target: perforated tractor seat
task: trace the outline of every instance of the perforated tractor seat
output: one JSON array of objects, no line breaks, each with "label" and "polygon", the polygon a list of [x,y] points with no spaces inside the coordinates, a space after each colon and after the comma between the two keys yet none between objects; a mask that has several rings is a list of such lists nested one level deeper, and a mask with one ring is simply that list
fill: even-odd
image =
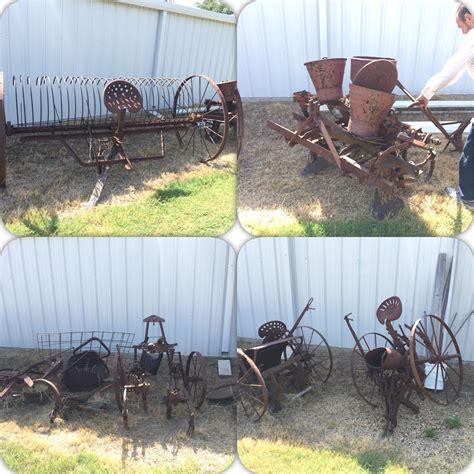
[{"label": "perforated tractor seat", "polygon": [[287,327],[282,321],[274,320],[265,323],[258,329],[258,333],[259,337],[263,338],[262,343],[266,343],[274,341],[283,338],[287,332]]}]

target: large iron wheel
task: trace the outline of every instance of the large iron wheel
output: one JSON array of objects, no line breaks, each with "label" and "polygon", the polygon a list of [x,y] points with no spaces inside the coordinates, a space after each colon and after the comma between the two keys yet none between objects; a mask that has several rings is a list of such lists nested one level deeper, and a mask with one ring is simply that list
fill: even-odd
[{"label": "large iron wheel", "polygon": [[206,362],[200,352],[194,351],[187,358],[184,384],[189,394],[190,400],[192,404],[196,409],[202,406],[206,398],[207,392],[207,369]]},{"label": "large iron wheel", "polygon": [[238,370],[237,393],[237,397],[248,419],[252,421],[257,421],[266,413],[268,406],[268,391],[264,380],[259,370],[253,361],[241,349],[237,349],[238,359]]},{"label": "large iron wheel", "polygon": [[378,347],[393,347],[392,342],[384,335],[377,333],[367,333],[359,338],[353,349],[351,357],[351,370],[353,383],[358,393],[364,401],[373,407],[377,407],[380,403],[381,399],[372,369],[369,368],[365,360],[365,353],[366,353]]},{"label": "large iron wheel", "polygon": [[33,380],[32,381],[32,385],[23,387],[20,392],[13,392],[11,395],[13,399],[20,399],[22,404],[30,405],[39,405],[45,407],[48,411],[48,415],[51,423],[53,423],[57,417],[63,417],[63,410],[64,406],[62,398],[58,389],[54,383],[46,379],[38,378]]},{"label": "large iron wheel", "polygon": [[127,375],[125,369],[124,362],[119,347],[117,347],[117,352],[114,359],[113,368],[113,385],[115,398],[117,406],[122,416],[125,428],[128,428],[128,395],[126,386],[127,384]]},{"label": "large iron wheel", "polygon": [[301,337],[301,344],[293,350],[301,356],[301,361],[304,368],[309,369],[308,371],[312,385],[316,383],[325,383],[331,375],[333,363],[331,350],[326,340],[322,334],[313,328],[308,326],[298,326],[293,332],[292,336]]},{"label": "large iron wheel", "polygon": [[173,113],[173,118],[182,118],[191,120],[187,128],[177,130],[176,135],[181,145],[187,150],[192,148],[192,154],[198,158],[200,162],[207,162],[217,158],[225,147],[229,128],[228,110],[224,95],[216,83],[208,77],[201,75],[193,75],[184,80],[177,90],[174,98]]},{"label": "large iron wheel", "polygon": [[[438,317],[431,314],[417,320],[412,327],[409,338],[409,356],[410,366],[417,385],[426,397],[435,402],[442,405],[447,405],[454,401],[460,394],[463,381],[463,370],[462,359],[459,347],[454,335],[448,325]],[[426,377],[434,377],[434,389],[426,389],[425,384]]]},{"label": "large iron wheel", "polygon": [[243,106],[240,94],[237,88],[235,91],[235,95],[236,111],[233,119],[235,122],[235,130],[237,145],[237,155],[240,155],[243,143],[244,135],[244,115]]}]

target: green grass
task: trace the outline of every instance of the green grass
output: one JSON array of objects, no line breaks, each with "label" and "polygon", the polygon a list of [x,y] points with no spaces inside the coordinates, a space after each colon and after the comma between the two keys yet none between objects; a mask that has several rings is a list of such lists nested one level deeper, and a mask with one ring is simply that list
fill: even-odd
[{"label": "green grass", "polygon": [[371,218],[347,219],[331,219],[315,221],[301,220],[281,225],[275,224],[267,226],[260,223],[244,223],[247,231],[260,236],[301,236],[312,237],[335,236],[362,237],[381,236],[396,236],[400,237],[413,236],[455,235],[466,229],[471,221],[472,215],[467,212],[462,214],[459,220],[453,221],[447,219],[441,220],[433,227],[422,221],[415,215],[407,211],[400,213],[397,217],[383,220],[378,220]]},{"label": "green grass", "polygon": [[296,473],[300,474],[309,473],[349,473],[353,474],[372,473],[408,473],[408,467],[400,465],[396,454],[385,450],[370,450],[361,452],[354,455],[323,448],[311,448],[295,446],[279,441],[256,440],[249,438],[239,439],[238,448],[239,458],[246,468],[251,470],[257,474],[267,474],[281,472],[287,474]]},{"label": "green grass", "polygon": [[7,467],[16,473],[41,474],[65,474],[69,473],[80,474],[99,474],[120,473],[124,472],[137,474],[142,472],[166,474],[182,474],[200,471],[199,466],[193,459],[187,459],[181,465],[175,462],[151,467],[135,461],[122,462],[119,455],[115,457],[98,455],[90,452],[70,453],[64,450],[50,449],[46,445],[29,443],[28,446],[16,441],[0,440],[0,456]]},{"label": "green grass", "polygon": [[290,223],[286,225],[254,228],[253,226],[247,230],[258,235],[265,236],[279,235],[280,236],[304,236],[308,237],[341,236],[368,237],[373,236],[429,236],[433,234],[424,224],[419,221],[400,218],[388,219],[382,221],[366,218],[364,219],[332,220],[310,221],[301,220],[295,223]]},{"label": "green grass", "polygon": [[5,224],[9,231],[20,236],[74,236],[81,235],[85,236],[164,235],[170,236],[179,235],[194,235],[217,236],[229,230],[235,220],[236,210],[236,190],[235,170],[227,171],[216,170],[209,174],[173,182],[163,188],[138,198],[135,202],[128,204],[103,204],[92,210],[81,210],[70,215],[51,213],[44,209],[33,209],[23,216]]},{"label": "green grass", "polygon": [[444,419],[444,426],[449,429],[458,429],[462,427],[463,426],[458,416],[452,416]]},{"label": "green grass", "polygon": [[434,440],[437,439],[438,435],[438,431],[436,428],[432,427],[428,428],[424,431],[424,436],[428,439]]}]

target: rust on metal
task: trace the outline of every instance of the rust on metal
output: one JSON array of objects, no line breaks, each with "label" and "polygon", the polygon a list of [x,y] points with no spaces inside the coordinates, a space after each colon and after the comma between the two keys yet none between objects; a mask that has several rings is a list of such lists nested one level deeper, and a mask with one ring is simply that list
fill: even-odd
[{"label": "rust on metal", "polygon": [[398,332],[391,324],[402,316],[402,303],[398,297],[394,296],[382,301],[376,312],[377,320],[385,326],[389,337],[376,333],[369,333],[359,338],[352,327],[350,315],[344,317],[355,343],[351,359],[351,370],[354,386],[361,397],[370,405],[374,407],[381,405],[385,405],[385,418],[384,435],[392,433],[396,426],[399,408],[402,404],[418,414],[419,409],[410,399],[412,392],[417,392],[422,398],[426,397],[437,403],[445,405],[451,403],[460,395],[463,379],[463,369],[461,353],[454,335],[448,325],[438,317],[430,315],[417,319],[413,325],[404,325],[409,331],[408,337],[400,325]]},{"label": "rust on metal", "polygon": [[[197,74],[184,79],[172,78],[128,78],[112,79],[79,76],[57,77],[40,76],[35,79],[14,76],[12,80],[12,96],[13,112],[6,122],[3,89],[3,75],[0,75],[0,186],[5,185],[6,165],[6,135],[20,135],[23,139],[36,141],[53,140],[59,142],[81,166],[97,168],[102,184],[95,190],[98,195],[89,202],[92,206],[98,199],[110,166],[120,164],[131,170],[133,162],[162,159],[165,155],[164,132],[174,132],[185,151],[204,163],[219,158],[228,140],[229,130],[234,130],[239,151],[243,138],[243,108],[235,80],[218,83],[205,76]],[[130,155],[125,151],[124,138],[145,133],[160,135],[159,153],[143,156]],[[86,140],[89,153],[85,157],[79,147],[80,141]]]},{"label": "rust on metal", "polygon": [[287,381],[302,394],[308,391],[317,384],[327,382],[332,370],[332,354],[326,339],[314,328],[300,324],[305,315],[311,308],[313,299],[311,297],[289,331],[285,323],[275,320],[264,323],[258,330],[258,334],[262,339],[262,344],[245,349],[238,349],[238,379],[232,391],[235,395],[245,414],[250,420],[259,421],[270,406],[273,411],[281,410],[283,392]]},{"label": "rust on metal", "polygon": [[[351,78],[354,82],[349,85],[349,94],[345,96],[339,90],[342,86],[345,62],[344,58],[318,60],[305,63],[316,90],[316,96],[307,91],[296,91],[293,96],[294,100],[300,107],[302,114],[294,114],[297,126],[292,130],[272,121],[267,121],[267,126],[281,135],[289,146],[301,145],[309,150],[313,160],[320,158],[329,163],[335,163],[343,175],[355,175],[360,182],[374,186],[387,195],[394,195],[404,190],[407,186],[421,184],[431,179],[435,167],[436,153],[433,147],[441,142],[430,134],[401,121],[397,112],[392,107],[396,97],[391,91],[397,85],[405,94],[414,99],[399,81],[395,59],[363,56],[356,56],[351,59]],[[463,122],[457,131],[449,135],[441,124],[428,110],[427,115],[455,147],[462,141],[462,133],[468,122]],[[409,156],[412,148],[425,150],[426,156]],[[327,106],[329,113],[320,111],[322,103]]]},{"label": "rust on metal", "polygon": [[[164,319],[155,315],[144,318],[145,326],[145,335],[142,342],[133,346],[134,357],[132,367],[127,369],[125,359],[122,354],[121,347],[117,346],[113,372],[115,397],[117,405],[122,415],[124,427],[129,429],[129,399],[131,394],[140,395],[142,400],[143,410],[147,412],[147,397],[151,387],[148,376],[157,374],[163,358],[166,357],[168,373],[168,384],[164,400],[167,418],[171,418],[173,408],[179,404],[186,404],[188,411],[188,435],[193,435],[195,427],[195,411],[202,406],[206,398],[207,390],[207,370],[206,363],[201,353],[194,351],[189,355],[184,366],[181,353],[175,349],[177,343],[168,343],[164,329]],[[160,326],[156,339],[151,340],[152,327],[156,325]]]}]

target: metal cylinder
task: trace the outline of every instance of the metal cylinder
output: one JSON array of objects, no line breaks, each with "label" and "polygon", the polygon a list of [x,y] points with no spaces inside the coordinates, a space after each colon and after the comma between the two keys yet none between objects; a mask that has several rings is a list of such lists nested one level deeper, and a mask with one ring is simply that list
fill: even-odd
[{"label": "metal cylinder", "polygon": [[350,80],[353,81],[360,69],[374,60],[378,60],[382,59],[387,60],[391,62],[396,66],[397,60],[393,58],[384,57],[364,56],[352,56],[350,63]]},{"label": "metal cylinder", "polygon": [[322,104],[342,98],[343,96],[342,86],[345,68],[346,60],[345,58],[322,58],[324,59],[314,61],[306,62],[305,65],[316,89],[319,102]]},{"label": "metal cylinder", "polygon": [[350,120],[348,126],[349,131],[363,137],[378,137],[381,124],[395,101],[396,95],[374,90],[351,84],[349,86],[350,90],[349,94],[350,104]]},{"label": "metal cylinder", "polygon": [[386,369],[388,370],[400,368],[402,364],[402,357],[401,353],[394,349],[388,347],[384,348],[380,347],[381,348],[376,348],[370,351],[365,354],[365,360],[369,367],[375,369]]}]

